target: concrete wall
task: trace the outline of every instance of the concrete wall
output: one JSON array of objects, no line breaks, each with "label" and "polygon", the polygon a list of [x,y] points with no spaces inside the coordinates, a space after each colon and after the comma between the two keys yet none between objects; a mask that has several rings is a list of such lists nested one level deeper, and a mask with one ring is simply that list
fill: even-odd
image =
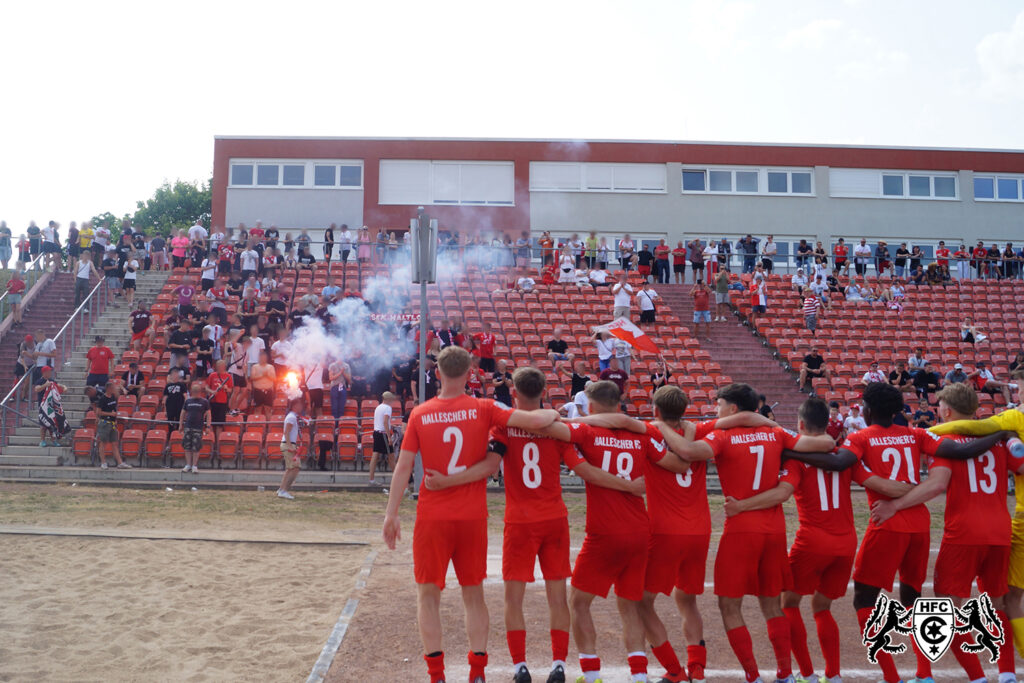
[{"label": "concrete wall", "polygon": [[299,228],[322,229],[333,223],[340,225],[345,223],[353,230],[363,225],[363,190],[355,190],[260,188],[227,188],[225,227],[233,227],[242,222],[251,227],[258,219],[266,226],[275,225],[282,229]]},{"label": "concrete wall", "polygon": [[1024,204],[973,201],[973,172],[959,172],[959,201],[830,198],[827,166],[815,167],[815,197],[681,194],[681,164],[669,163],[668,168],[668,188],[666,194],[589,193],[577,192],[530,192],[530,216],[533,232],[549,229],[558,233],[596,231],[610,235],[624,232],[666,235],[671,244],[684,236],[733,237],[745,234],[803,236],[829,244],[842,235],[848,242],[859,237],[886,239],[890,243],[905,240],[931,244],[943,238],[950,244],[964,239],[970,244],[979,239],[1000,244],[1024,242]]}]

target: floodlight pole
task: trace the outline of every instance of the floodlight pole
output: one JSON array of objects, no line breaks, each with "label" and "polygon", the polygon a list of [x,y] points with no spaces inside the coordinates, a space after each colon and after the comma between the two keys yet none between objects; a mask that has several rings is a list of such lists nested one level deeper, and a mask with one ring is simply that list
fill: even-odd
[{"label": "floodlight pole", "polygon": [[430,219],[422,207],[418,207],[417,218],[410,220],[411,245],[414,252],[411,256],[412,274],[412,282],[420,284],[419,362],[418,379],[418,396],[420,404],[426,400],[425,383],[426,348],[428,307],[426,299],[427,293],[427,284],[436,282],[436,268],[438,223],[436,219]]}]

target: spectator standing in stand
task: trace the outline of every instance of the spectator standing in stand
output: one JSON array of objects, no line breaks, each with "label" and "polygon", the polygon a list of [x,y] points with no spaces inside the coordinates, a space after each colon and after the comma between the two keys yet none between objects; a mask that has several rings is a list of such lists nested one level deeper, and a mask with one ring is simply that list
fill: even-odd
[{"label": "spectator standing in stand", "polygon": [[598,331],[594,335],[595,346],[598,354],[599,364],[599,370],[603,371],[609,367],[611,359],[614,357],[615,347],[615,338],[607,332]]},{"label": "spectator standing in stand", "polygon": [[651,274],[654,261],[654,253],[648,248],[646,244],[641,243],[640,248],[636,255],[637,259],[637,271],[642,277],[644,281],[648,281]]},{"label": "spectator standing in stand", "polygon": [[833,272],[835,276],[839,275],[841,270],[844,275],[848,275],[849,267],[849,262],[848,258],[849,252],[849,248],[847,247],[843,238],[839,238],[836,245],[833,248]]},{"label": "spectator standing in stand", "polygon": [[715,281],[715,277],[719,270],[717,257],[718,249],[717,244],[715,240],[710,240],[702,251],[702,256],[704,264],[705,276],[709,284]]},{"label": "spectator standing in stand", "polygon": [[754,270],[758,252],[758,245],[760,240],[748,234],[740,240],[738,244],[738,250],[742,252],[744,261],[743,270],[744,273],[752,273]]},{"label": "spectator standing in stand", "polygon": [[654,248],[655,264],[655,268],[654,273],[656,282],[660,284],[666,284],[670,283],[670,257],[671,249],[667,244],[663,237]]},{"label": "spectator standing in stand", "polygon": [[728,240],[723,238],[718,241],[717,250],[717,260],[719,270],[724,271],[730,270],[730,264],[732,252],[732,247]]},{"label": "spectator standing in stand", "polygon": [[191,387],[190,396],[184,402],[179,420],[179,428],[182,433],[182,445],[185,456],[185,465],[181,472],[198,473],[198,462],[199,452],[202,448],[204,429],[209,429],[211,425],[211,404],[204,396],[205,390],[201,381],[194,381]]},{"label": "spectator standing in stand", "polygon": [[630,270],[633,256],[636,252],[636,247],[635,243],[631,238],[629,234],[625,234],[623,238],[618,244],[618,251],[622,270],[627,272]]},{"label": "spectator standing in stand", "polygon": [[756,328],[758,319],[766,314],[767,306],[767,286],[764,278],[758,273],[753,279],[750,286],[751,306],[751,312],[750,321],[751,327]]},{"label": "spectator standing in stand", "polygon": [[726,315],[729,311],[730,304],[729,287],[729,274],[722,270],[715,278],[716,316],[714,321],[727,321]]},{"label": "spectator standing in stand", "polygon": [[952,256],[957,261],[958,279],[965,280],[970,278],[971,270],[971,252],[967,249],[965,244],[961,244],[958,249]]},{"label": "spectator standing in stand", "polygon": [[119,433],[116,425],[119,388],[117,383],[108,381],[105,384],[103,393],[98,395],[95,410],[97,417],[96,439],[97,443],[97,454],[99,458],[101,468],[107,469],[106,452],[108,447],[117,463],[117,468],[122,469],[132,468],[129,464],[123,461],[121,451]]},{"label": "spectator standing in stand", "polygon": [[[5,286],[13,320],[12,328],[22,324],[22,313],[21,306],[23,295],[26,289],[26,284],[23,278],[20,269],[16,268],[12,273],[8,281]],[[79,287],[76,281],[76,309],[80,302],[78,299],[79,291]],[[90,260],[87,265],[95,270]],[[90,283],[86,278],[86,286]]]},{"label": "spectator standing in stand", "polygon": [[284,420],[283,427],[282,441],[280,447],[285,470],[276,496],[293,501],[294,496],[289,492],[301,469],[301,457],[298,452],[298,444],[300,433],[300,415],[303,409],[303,399],[300,397],[289,401],[289,411]]},{"label": "spectator standing in stand", "polygon": [[369,484],[373,486],[382,485],[375,480],[376,465],[380,457],[386,458],[389,468],[394,469],[394,455],[391,441],[392,433],[392,424],[393,410],[389,402],[396,397],[390,392],[384,392],[380,401],[373,411],[373,448],[369,466]]},{"label": "spectator standing in stand", "polygon": [[704,270],[705,266],[703,252],[703,247],[698,239],[693,239],[687,243],[687,257],[690,263],[694,283],[700,282],[704,281]]},{"label": "spectator standing in stand", "polygon": [[610,288],[613,296],[613,319],[623,318],[630,319],[630,303],[633,292],[632,286],[627,283],[627,275],[624,273],[619,276],[618,281]]},{"label": "spectator standing in stand", "polygon": [[215,365],[216,371],[210,374],[206,380],[207,393],[210,406],[211,419],[216,442],[228,413],[229,396],[233,391],[235,385],[231,374],[227,372],[227,363],[223,360],[218,360]]},{"label": "spectator standing in stand", "polygon": [[866,275],[867,267],[872,255],[871,247],[866,243],[866,239],[862,238],[859,245],[855,246],[853,253],[854,257],[855,273],[860,276]]},{"label": "spectator standing in stand", "polygon": [[657,307],[654,300],[659,298],[658,293],[650,287],[650,283],[643,281],[641,290],[637,292],[636,298],[640,311],[640,324],[655,324]]},{"label": "spectator standing in stand", "polygon": [[775,243],[773,235],[768,235],[766,240],[761,249],[761,261],[764,271],[770,274],[773,272],[774,260],[777,255],[777,243]]},{"label": "spectator standing in stand", "polygon": [[692,288],[691,294],[694,303],[693,322],[695,335],[699,335],[701,322],[705,327],[705,337],[710,337],[710,331],[711,314],[710,305],[710,290],[706,284],[701,281],[697,281]]},{"label": "spectator standing in stand", "polygon": [[104,338],[98,334],[94,339],[94,344],[85,355],[88,362],[88,370],[86,380],[86,386],[103,387],[109,382],[109,364],[115,357],[111,349],[104,344]]},{"label": "spectator standing in stand", "polygon": [[894,265],[894,273],[897,278],[903,278],[906,271],[907,260],[909,259],[910,253],[906,242],[902,242],[895,252]]},{"label": "spectator standing in stand", "polygon": [[810,260],[813,254],[813,250],[806,239],[801,239],[798,244],[796,251],[796,262],[797,268],[801,268],[807,271]]},{"label": "spectator standing in stand", "polygon": [[812,336],[816,334],[817,321],[821,305],[819,297],[809,288],[805,288],[804,293],[803,308],[803,312],[805,319],[805,326],[811,332]]},{"label": "spectator standing in stand", "polygon": [[672,251],[672,265],[675,284],[684,284],[685,280],[685,266],[687,259],[687,250],[682,240],[680,240]]},{"label": "spectator standing in stand", "polygon": [[491,383],[493,391],[492,398],[497,401],[507,406],[512,406],[512,399],[510,391],[513,385],[512,378],[512,374],[507,371],[507,365],[505,360],[498,361],[497,368],[491,375]]},{"label": "spectator standing in stand", "polygon": [[860,407],[857,403],[850,406],[850,411],[848,416],[844,422],[844,426],[845,432],[849,435],[867,428],[866,422],[860,413]]}]

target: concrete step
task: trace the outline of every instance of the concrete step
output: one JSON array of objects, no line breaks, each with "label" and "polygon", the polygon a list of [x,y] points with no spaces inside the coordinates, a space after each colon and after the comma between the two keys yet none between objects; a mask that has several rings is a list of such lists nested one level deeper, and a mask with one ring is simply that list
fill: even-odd
[{"label": "concrete step", "polygon": [[[57,455],[16,455],[5,453],[0,456],[0,466],[44,467],[57,467],[60,463],[60,457]],[[44,450],[37,447],[36,452]],[[52,449],[44,449],[48,451]]]}]

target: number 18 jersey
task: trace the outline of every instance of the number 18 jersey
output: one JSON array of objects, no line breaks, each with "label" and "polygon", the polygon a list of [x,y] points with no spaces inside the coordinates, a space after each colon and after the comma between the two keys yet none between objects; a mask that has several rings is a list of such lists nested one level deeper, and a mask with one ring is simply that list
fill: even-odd
[{"label": "number 18 jersey", "polygon": [[513,427],[504,426],[492,428],[491,439],[507,446],[503,459],[505,494],[505,523],[529,523],[567,517],[567,510],[562,497],[560,474],[562,461],[571,462],[576,460],[575,448],[569,443],[538,435]]}]

